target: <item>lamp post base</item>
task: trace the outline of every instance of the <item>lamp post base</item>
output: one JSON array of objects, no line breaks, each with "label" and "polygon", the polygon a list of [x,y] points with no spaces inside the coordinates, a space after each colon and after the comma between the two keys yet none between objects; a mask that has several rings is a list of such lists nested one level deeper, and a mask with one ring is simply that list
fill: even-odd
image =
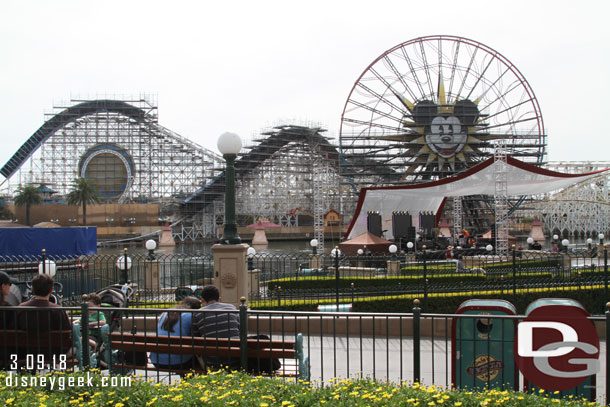
[{"label": "lamp post base", "polygon": [[223,234],[221,238],[221,244],[241,244],[241,239],[237,232],[237,224],[229,224],[224,226]]},{"label": "lamp post base", "polygon": [[222,302],[229,303],[238,306],[241,297],[247,297],[250,290],[258,293],[259,287],[248,287],[247,252],[248,244],[217,244],[212,246],[212,250],[214,258],[214,274],[213,283],[219,289]]}]

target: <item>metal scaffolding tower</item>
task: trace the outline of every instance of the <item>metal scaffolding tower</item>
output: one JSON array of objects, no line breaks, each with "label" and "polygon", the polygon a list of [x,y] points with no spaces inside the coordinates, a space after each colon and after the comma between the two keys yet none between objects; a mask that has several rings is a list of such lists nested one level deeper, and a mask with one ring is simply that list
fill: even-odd
[{"label": "metal scaffolding tower", "polygon": [[[284,227],[312,226],[321,222],[323,234],[323,216],[331,207],[339,208],[343,201],[338,191],[339,180],[336,147],[329,143],[329,138],[323,135],[324,130],[318,126],[280,125],[261,132],[261,136],[243,149],[236,162],[236,207],[238,224],[243,226],[263,218]],[[192,205],[186,208],[184,213],[189,222],[203,222],[207,219],[213,219],[217,226],[222,224],[223,217],[224,179],[222,175],[208,186],[203,187],[189,200]],[[322,245],[324,238],[317,235]]]},{"label": "metal scaffolding tower", "polygon": [[499,140],[495,143],[494,160],[496,164],[495,177],[495,192],[494,196],[495,216],[495,239],[496,253],[503,255],[508,254],[508,236],[509,224],[508,211],[509,207],[508,200],[508,186],[507,157],[504,140]]},{"label": "metal scaffolding tower", "polygon": [[314,160],[312,171],[313,169],[314,203],[314,238],[318,240],[318,249],[320,253],[324,253],[324,215],[331,207],[331,189],[336,188],[336,181],[333,182],[334,177],[330,166],[327,162],[321,159]]},{"label": "metal scaffolding tower", "polygon": [[216,154],[158,124],[156,100],[143,94],[143,97],[118,100],[74,99],[68,103],[56,105],[51,113],[45,114],[45,122],[3,167],[1,173],[7,178],[2,184],[3,192],[12,195],[21,184],[46,185],[56,191],[60,197],[70,191],[74,178],[85,176],[92,179],[105,202],[128,203],[174,203],[194,192],[218,174],[222,158]]},{"label": "metal scaffolding tower", "polygon": [[[545,231],[550,234],[557,234],[575,237],[596,237],[599,232],[610,233],[610,175],[600,175],[599,177],[571,186],[563,190],[537,196],[527,209],[519,212],[521,216],[540,219],[543,223]],[[566,173],[585,173],[610,168],[610,162],[585,162],[571,161],[569,162],[550,162],[544,167],[550,170]]]},{"label": "metal scaffolding tower", "polygon": [[456,195],[453,199],[453,220],[454,240],[454,244],[458,242],[459,235],[462,233],[462,197]]}]

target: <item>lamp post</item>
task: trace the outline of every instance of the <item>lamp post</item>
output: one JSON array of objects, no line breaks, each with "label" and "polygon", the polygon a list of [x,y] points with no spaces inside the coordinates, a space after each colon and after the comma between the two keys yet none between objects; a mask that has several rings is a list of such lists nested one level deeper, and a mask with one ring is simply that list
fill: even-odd
[{"label": "lamp post", "polygon": [[148,256],[148,260],[155,260],[154,251],[156,248],[156,244],[155,240],[151,239],[150,239],[148,240],[147,240],[145,245],[147,250],[149,251]]},{"label": "lamp post", "polygon": [[225,203],[224,226],[223,235],[221,239],[221,244],[241,244],[241,239],[237,232],[237,226],[235,218],[235,179],[234,162],[242,146],[242,142],[240,138],[237,134],[225,132],[219,137],[217,143],[218,148],[226,162],[225,179],[226,183],[225,192]]},{"label": "lamp post", "polygon": [[391,260],[393,261],[397,260],[396,259],[397,246],[393,244],[389,246],[389,251],[391,254]]},{"label": "lamp post", "polygon": [[564,239],[561,241],[563,252],[567,253],[568,251],[569,240],[568,239]]},{"label": "lamp post", "polygon": [[131,267],[132,266],[132,262],[131,258],[127,256],[127,248],[124,248],[124,255],[117,258],[116,264],[119,270],[121,270],[121,279],[120,283],[123,284],[127,284],[128,280],[128,271]]},{"label": "lamp post", "polygon": [[532,248],[533,242],[534,244],[534,240],[531,236],[527,238],[528,250],[531,250]]},{"label": "lamp post", "polygon": [[586,242],[587,244],[588,249],[591,250],[592,240],[593,242],[592,238],[588,238]]},{"label": "lamp post", "polygon": [[490,244],[488,244],[485,248],[488,253],[491,253],[493,249],[493,246]]},{"label": "lamp post", "polygon": [[409,253],[414,246],[413,242],[410,242],[410,240],[407,244],[407,253]]},{"label": "lamp post", "polygon": [[56,272],[56,263],[52,260],[47,259],[46,256],[46,250],[42,248],[42,261],[40,262],[38,266],[38,270],[39,274],[47,274],[52,278],[55,276]]},{"label": "lamp post", "polygon": [[317,254],[317,247],[319,243],[317,239],[313,239],[310,241],[310,245],[312,248],[312,254],[315,255]]},{"label": "lamp post", "polygon": [[331,255],[334,259],[335,271],[336,271],[335,280],[336,302],[336,311],[339,311],[339,304],[340,300],[339,289],[340,285],[339,264],[339,258],[342,254],[340,248],[339,250],[338,246],[331,250]]},{"label": "lamp post", "polygon": [[602,245],[604,244],[604,240],[605,236],[604,233],[599,233],[598,237],[599,239],[599,244]]}]

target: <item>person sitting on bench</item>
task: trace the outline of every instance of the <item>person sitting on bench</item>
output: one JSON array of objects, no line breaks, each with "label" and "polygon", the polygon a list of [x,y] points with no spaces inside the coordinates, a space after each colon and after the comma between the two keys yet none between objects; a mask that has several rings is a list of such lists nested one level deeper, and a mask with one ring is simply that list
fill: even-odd
[{"label": "person sitting on bench", "polygon": [[[235,305],[220,302],[220,294],[218,288],[212,285],[204,286],[201,292],[201,297],[202,301],[205,305],[201,310],[218,311],[216,312],[205,312],[197,313],[193,318],[193,336],[228,338],[240,338],[240,325],[238,313],[232,312],[220,312],[223,311],[237,311]],[[271,374],[281,368],[281,362],[277,359],[248,358],[248,372],[253,373],[267,373]],[[202,355],[206,366],[212,370],[217,370],[222,368],[226,368],[235,370],[241,368],[239,359],[227,357],[222,357]],[[268,335],[250,335],[248,339],[257,339],[262,343],[270,339]]]},{"label": "person sitting on bench", "polygon": [[21,303],[18,307],[37,307],[39,310],[31,310],[19,309],[17,316],[17,323],[18,329],[27,331],[32,334],[37,335],[54,330],[72,330],[72,325],[65,310],[58,309],[59,305],[50,302],[49,299],[54,287],[54,282],[53,278],[46,274],[39,274],[33,278],[31,283],[32,287],[33,298],[28,301]]},{"label": "person sitting on bench", "polygon": [[[16,318],[17,324],[17,329],[27,331],[29,335],[40,337],[45,335],[50,331],[72,331],[72,325],[66,311],[61,309],[58,305],[49,301],[49,299],[54,287],[54,282],[53,278],[46,274],[39,274],[32,279],[31,285],[32,287],[33,298],[19,305]],[[64,343],[59,347],[54,349],[50,349],[46,356],[50,357],[53,355],[66,354],[70,354],[71,350],[71,346]],[[28,349],[26,353],[31,354],[38,354],[38,349]],[[37,309],[23,309],[23,307],[34,307]]]},{"label": "person sitting on bench", "polygon": [[[192,336],[192,313],[188,312],[170,311],[162,315],[158,323],[157,332],[158,336],[176,336],[185,337]],[[151,362],[158,368],[181,370],[190,370],[193,366],[193,360],[192,355],[165,354],[161,353],[151,352],[150,357]],[[188,296],[183,299],[181,303],[172,309],[197,309],[201,308],[201,301],[194,297]]]},{"label": "person sitting on bench", "polygon": [[[208,285],[203,287],[201,294],[201,299],[204,305],[201,310],[216,311],[218,312],[200,312],[193,316],[193,336],[227,338],[239,338],[240,332],[239,318],[237,313],[221,312],[222,311],[237,311],[235,305],[220,302],[220,294],[218,288],[213,285]],[[209,369],[216,370],[225,367],[232,369],[238,369],[240,366],[239,360],[229,357],[202,355],[204,362]]]}]

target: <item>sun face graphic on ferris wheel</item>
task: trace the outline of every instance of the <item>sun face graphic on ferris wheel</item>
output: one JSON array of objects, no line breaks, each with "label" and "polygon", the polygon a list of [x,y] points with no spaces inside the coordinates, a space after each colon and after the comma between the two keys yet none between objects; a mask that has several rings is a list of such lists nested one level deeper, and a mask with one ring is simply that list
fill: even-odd
[{"label": "sun face graphic on ferris wheel", "polygon": [[[407,111],[402,125],[413,136],[410,143],[416,145],[422,144],[421,148],[417,151],[416,156],[427,156],[427,163],[434,161],[438,162],[438,167],[442,168],[445,162],[453,169],[455,159],[466,163],[466,157],[464,153],[472,153],[476,151],[470,146],[480,144],[481,140],[476,137],[476,133],[484,128],[483,123],[484,118],[480,113],[477,106],[479,98],[475,101],[465,100],[455,100],[452,104],[447,103],[442,73],[438,81],[438,90],[436,101],[423,100],[414,104],[404,96],[395,91],[392,91]],[[396,137],[381,137],[385,140],[401,140],[407,135],[403,134]]]},{"label": "sun face graphic on ferris wheel", "polygon": [[439,179],[459,173],[493,156],[496,143],[501,142],[508,153],[525,162],[541,164],[545,155],[546,137],[538,102],[524,77],[513,64],[496,51],[476,41],[454,36],[432,36],[417,38],[398,45],[384,53],[369,65],[354,84],[344,107],[339,138],[343,161],[344,172],[357,186],[399,183],[415,183]]}]

